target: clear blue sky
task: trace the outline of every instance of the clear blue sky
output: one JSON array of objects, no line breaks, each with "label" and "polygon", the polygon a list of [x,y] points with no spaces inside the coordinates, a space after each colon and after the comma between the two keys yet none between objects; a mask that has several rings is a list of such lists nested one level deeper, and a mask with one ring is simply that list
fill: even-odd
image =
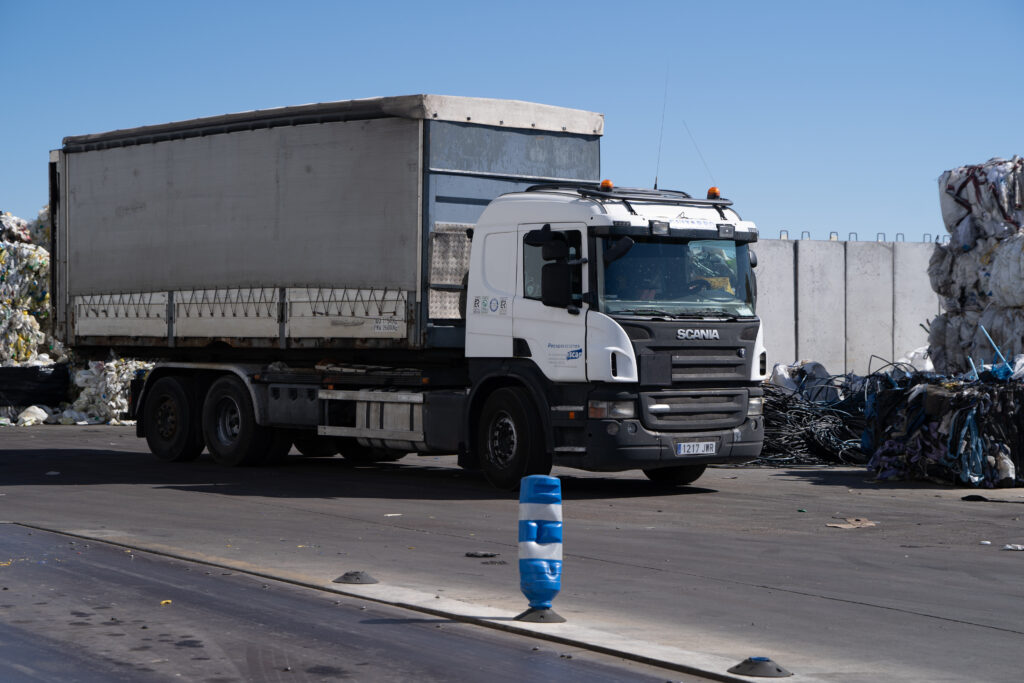
[{"label": "clear blue sky", "polygon": [[[660,129],[665,108],[659,186],[703,194],[713,179],[744,217],[759,223],[763,237],[776,237],[780,228],[824,239],[832,230],[873,240],[876,232],[904,233],[909,241],[942,232],[936,180],[945,168],[1024,153],[1024,0],[902,2],[712,2],[444,2],[278,2],[221,0],[158,2],[0,0],[0,94],[0,208],[30,219],[47,200],[47,155],[66,136],[263,108],[385,95],[424,93],[520,99],[605,113],[601,172],[621,186],[651,187],[658,164]],[[711,173],[695,149],[687,125]]]}]

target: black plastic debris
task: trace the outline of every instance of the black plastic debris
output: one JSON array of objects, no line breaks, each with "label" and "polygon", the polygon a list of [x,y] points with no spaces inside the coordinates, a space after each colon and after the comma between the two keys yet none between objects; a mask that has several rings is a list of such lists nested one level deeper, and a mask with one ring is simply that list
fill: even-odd
[{"label": "black plastic debris", "polygon": [[[777,465],[838,464],[864,464],[869,459],[860,449],[863,418],[854,402],[842,401],[824,403],[813,400],[803,393],[766,383],[764,387],[764,445],[761,456],[753,463]],[[820,395],[820,388],[813,392]]]},{"label": "black plastic debris", "polygon": [[465,553],[465,557],[474,558],[491,558],[498,557],[500,553],[494,552],[470,551]]},{"label": "black plastic debris", "polygon": [[792,676],[793,673],[776,664],[770,657],[756,656],[747,658],[742,662],[728,669],[729,673],[754,677],[785,677]]},{"label": "black plastic debris", "polygon": [[49,366],[33,367],[0,367],[0,408],[9,408],[18,410],[33,405],[57,405],[66,400],[70,383],[70,372],[67,364],[62,363]]},{"label": "black plastic debris", "polygon": [[334,583],[345,584],[376,584],[380,582],[364,571],[350,571],[333,580]]},{"label": "black plastic debris", "polygon": [[921,372],[906,364],[891,364],[865,377],[851,374],[834,376],[802,376],[803,367],[791,366],[779,374],[786,384],[764,383],[765,442],[761,457],[749,464],[783,466],[832,464],[863,465],[880,481],[917,480],[990,488],[1024,485],[1024,381],[1012,379],[1008,363],[985,365],[967,375],[953,377]]}]

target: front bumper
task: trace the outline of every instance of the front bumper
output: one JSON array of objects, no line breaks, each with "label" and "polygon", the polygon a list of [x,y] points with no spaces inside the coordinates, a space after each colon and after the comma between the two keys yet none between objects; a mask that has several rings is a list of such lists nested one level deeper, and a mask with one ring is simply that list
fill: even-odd
[{"label": "front bumper", "polygon": [[[585,431],[585,448],[571,453],[555,453],[555,464],[593,471],[620,471],[636,469],[649,469],[684,465],[730,463],[748,461],[760,456],[764,435],[764,416],[749,417],[740,425],[734,428],[704,431],[660,432],[646,429],[639,419],[587,419]],[[716,453],[712,455],[676,455],[676,442],[716,442]]]}]

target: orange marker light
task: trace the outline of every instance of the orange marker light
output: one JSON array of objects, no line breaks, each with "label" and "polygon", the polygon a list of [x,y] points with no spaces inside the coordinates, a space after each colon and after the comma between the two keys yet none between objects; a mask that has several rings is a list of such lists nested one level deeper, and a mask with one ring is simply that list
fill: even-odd
[{"label": "orange marker light", "polygon": [[600,189],[603,191],[609,191],[613,190],[614,186],[611,180],[607,179],[603,179],[600,185]]},{"label": "orange marker light", "polygon": [[713,186],[708,189],[707,194],[707,199],[720,199],[720,193],[719,188]]}]

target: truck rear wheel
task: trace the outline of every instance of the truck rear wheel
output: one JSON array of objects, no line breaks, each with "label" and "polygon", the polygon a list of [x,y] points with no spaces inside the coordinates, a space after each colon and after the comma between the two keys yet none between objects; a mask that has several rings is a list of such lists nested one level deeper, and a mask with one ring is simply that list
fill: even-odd
[{"label": "truck rear wheel", "polygon": [[497,389],[487,400],[481,414],[477,439],[480,466],[485,476],[494,486],[504,489],[514,489],[522,477],[534,474],[549,474],[552,464],[550,456],[545,449],[541,424],[527,392],[517,387]]},{"label": "truck rear wheel", "polygon": [[215,381],[207,393],[202,410],[203,433],[209,450],[215,461],[226,466],[243,466],[269,464],[278,460],[286,454],[291,442],[284,431],[260,426],[256,422],[252,400],[245,385],[236,376],[228,375]]},{"label": "truck rear wheel", "polygon": [[168,376],[158,379],[147,394],[143,416],[145,437],[152,453],[162,460],[173,462],[195,461],[203,450],[203,438],[194,407],[195,394],[193,381],[189,378]]},{"label": "truck rear wheel", "polygon": [[648,469],[643,470],[644,473],[653,483],[664,486],[678,486],[691,484],[703,475],[707,467],[706,463],[695,465],[678,466],[662,468]]}]

